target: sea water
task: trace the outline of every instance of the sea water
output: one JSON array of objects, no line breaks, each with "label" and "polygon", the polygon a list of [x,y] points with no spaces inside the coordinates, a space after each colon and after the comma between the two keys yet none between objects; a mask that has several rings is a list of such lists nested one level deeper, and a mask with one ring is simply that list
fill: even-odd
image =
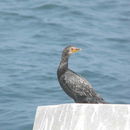
[{"label": "sea water", "polygon": [[118,104],[116,103],[126,104],[130,103],[130,0],[98,0],[94,1],[90,0],[19,0],[1,0],[0,3],[0,130],[32,130],[36,110],[37,106],[68,103],[72,103],[74,101],[66,95],[60,87],[57,78],[56,72],[60,61],[61,53],[65,46],[72,45],[83,49],[80,52],[71,56],[69,60],[69,68],[86,78],[93,86],[96,91],[108,102]]}]

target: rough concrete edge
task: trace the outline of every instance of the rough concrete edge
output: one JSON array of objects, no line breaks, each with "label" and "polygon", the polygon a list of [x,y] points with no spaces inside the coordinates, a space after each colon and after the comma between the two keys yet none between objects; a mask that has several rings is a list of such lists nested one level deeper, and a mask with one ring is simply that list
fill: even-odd
[{"label": "rough concrete edge", "polygon": [[60,104],[52,105],[38,106],[36,110],[36,111],[41,109],[44,108],[49,107],[47,106],[52,107],[56,107],[68,105],[82,105],[80,104],[85,105],[93,105],[100,106],[98,105],[103,106],[108,106],[106,105],[111,106],[129,106],[130,104],[92,104],[78,103],[67,103],[65,104]]}]

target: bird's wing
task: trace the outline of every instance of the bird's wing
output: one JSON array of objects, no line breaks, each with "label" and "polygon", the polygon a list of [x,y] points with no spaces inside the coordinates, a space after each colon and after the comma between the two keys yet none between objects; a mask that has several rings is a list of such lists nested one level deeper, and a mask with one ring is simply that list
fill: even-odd
[{"label": "bird's wing", "polygon": [[66,87],[67,91],[72,93],[76,96],[86,96],[90,97],[97,96],[96,92],[95,91],[92,87],[90,83],[85,79],[82,77],[78,75],[74,72],[70,70],[66,71],[62,78],[62,80],[65,80],[62,82],[66,83],[63,85]]}]

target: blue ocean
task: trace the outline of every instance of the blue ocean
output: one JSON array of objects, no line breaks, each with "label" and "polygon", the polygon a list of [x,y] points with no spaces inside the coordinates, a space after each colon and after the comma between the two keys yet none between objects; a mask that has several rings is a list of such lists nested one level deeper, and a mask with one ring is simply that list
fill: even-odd
[{"label": "blue ocean", "polygon": [[37,106],[69,103],[73,103],[73,100],[64,93],[59,84],[57,78],[57,70],[60,60],[62,51],[66,46],[71,45],[82,48],[82,51],[72,55],[69,60],[69,68],[86,78],[93,86],[96,90],[107,102],[117,104],[130,104],[130,0],[94,0],[96,1],[88,0],[14,0],[1,0],[0,3],[0,130],[32,130]]}]

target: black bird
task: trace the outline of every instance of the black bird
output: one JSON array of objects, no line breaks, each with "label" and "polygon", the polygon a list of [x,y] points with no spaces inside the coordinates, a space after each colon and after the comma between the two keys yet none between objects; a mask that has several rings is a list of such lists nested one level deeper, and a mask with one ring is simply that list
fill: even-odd
[{"label": "black bird", "polygon": [[63,50],[60,64],[57,71],[57,76],[60,84],[62,88],[66,93],[68,95],[72,98],[73,98],[76,103],[106,103],[103,98],[98,95],[89,82],[84,78],[74,72],[68,68],[68,62],[69,56],[73,53],[80,51],[80,49],[72,46],[69,46],[67,47]]}]

